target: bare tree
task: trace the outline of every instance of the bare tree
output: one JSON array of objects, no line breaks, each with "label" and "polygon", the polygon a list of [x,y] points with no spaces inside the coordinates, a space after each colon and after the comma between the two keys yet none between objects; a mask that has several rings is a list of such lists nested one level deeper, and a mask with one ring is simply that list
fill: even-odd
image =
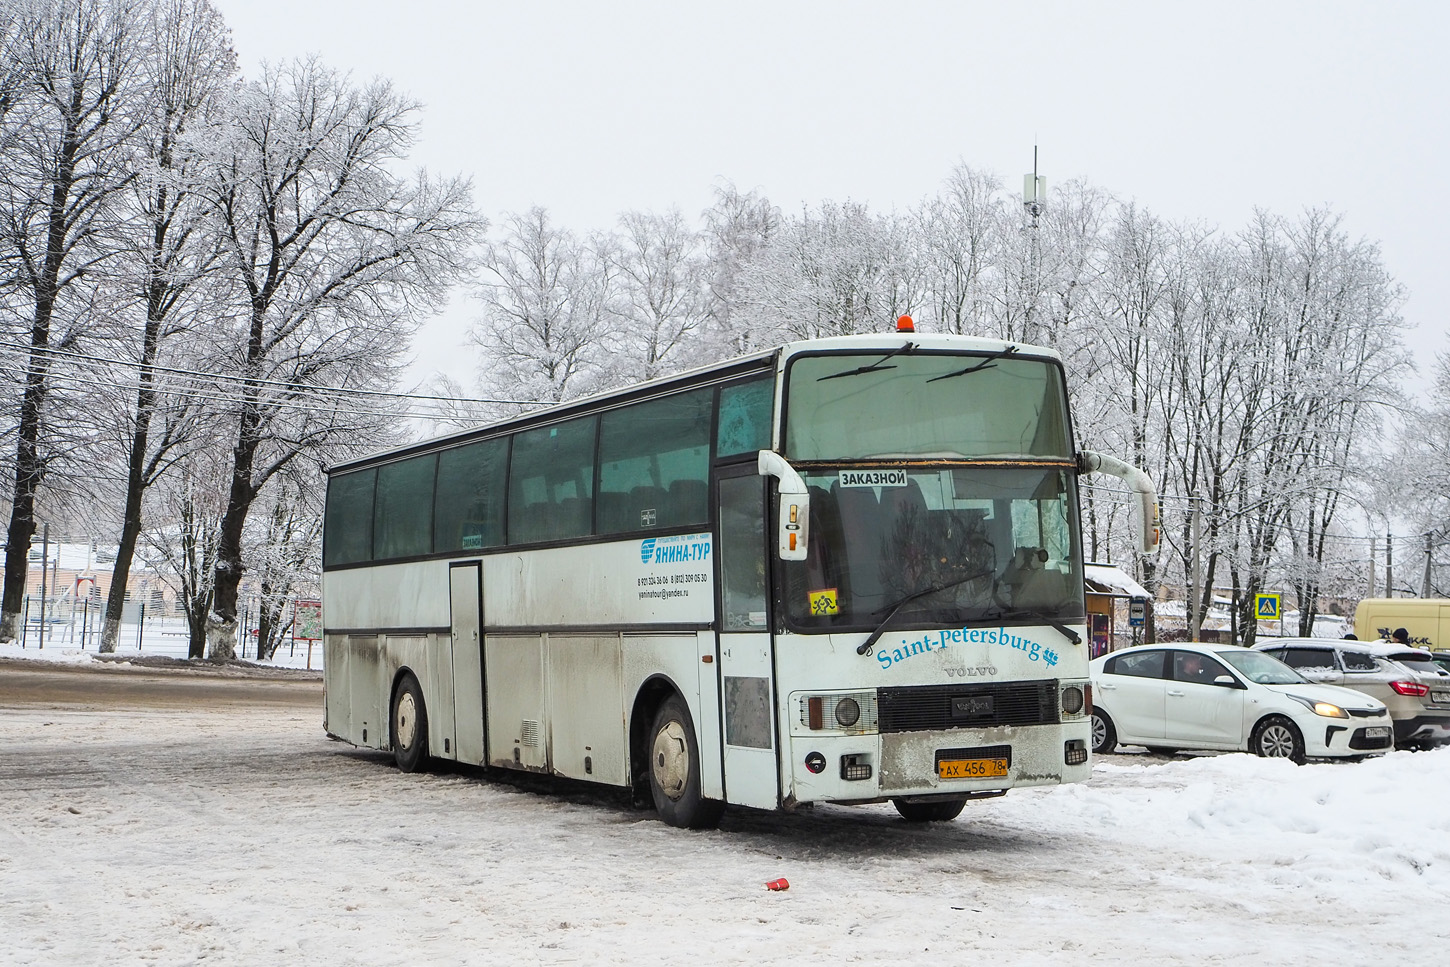
[{"label": "bare tree", "polygon": [[805,209],[798,218],[785,220],[776,234],[751,262],[741,280],[745,295],[738,310],[749,318],[752,331],[768,336],[769,341],[879,331],[901,314],[909,313],[922,296],[918,262],[909,258],[914,228],[907,217],[873,215],[864,204],[824,202],[815,213]]},{"label": "bare tree", "polygon": [[944,189],[937,197],[928,200],[920,214],[921,257],[924,265],[925,308],[928,320],[938,331],[981,336],[990,331],[989,275],[1000,270],[1000,227],[1004,224],[1002,186],[996,176],[959,164],[947,179]]},{"label": "bare tree", "polygon": [[637,370],[629,375],[637,379],[649,379],[685,368],[689,363],[705,361],[687,358],[682,348],[703,329],[708,313],[705,265],[700,250],[700,240],[676,208],[663,215],[632,211],[620,217],[620,233],[607,255],[618,283],[617,315],[629,356],[637,360]]},{"label": "bare tree", "polygon": [[7,535],[3,600],[0,604],[0,642],[15,638],[27,575],[28,554],[36,527],[36,498],[47,473],[50,424],[47,419],[54,351],[75,348],[88,319],[84,311],[93,277],[115,250],[108,240],[116,228],[118,195],[133,179],[130,151],[136,123],[134,82],[139,60],[134,30],[140,14],[129,0],[39,0],[20,9],[17,22],[4,31],[5,90],[0,135],[5,160],[0,166],[0,258],[5,274],[17,278],[16,297],[28,317],[28,351],[17,427],[11,512]]},{"label": "bare tree", "polygon": [[487,246],[483,262],[487,275],[478,292],[485,311],[469,336],[482,351],[484,382],[489,395],[526,401],[557,402],[601,388],[610,381],[609,351],[615,335],[613,316],[608,310],[614,292],[611,264],[568,230],[553,225],[546,210],[537,207],[524,214],[504,217],[504,235]]},{"label": "bare tree", "polygon": [[131,256],[139,305],[145,313],[135,343],[137,367],[134,406],[127,420],[130,431],[125,445],[126,479],[121,530],[102,632],[101,652],[115,651],[129,572],[141,528],[144,493],[174,462],[193,425],[191,397],[185,393],[172,396],[161,434],[152,437],[153,418],[158,406],[157,361],[165,342],[194,328],[211,293],[204,285],[218,265],[217,226],[200,192],[206,166],[192,139],[203,138],[220,119],[224,94],[235,72],[235,59],[221,17],[206,0],[159,0],[149,21],[143,87],[147,99],[138,138],[138,173],[130,194],[134,215],[119,245]]},{"label": "bare tree", "polygon": [[186,616],[189,634],[188,656],[201,659],[205,654],[207,625],[214,599],[214,584],[222,517],[226,508],[226,455],[222,449],[201,447],[192,452],[179,473],[160,478],[156,486],[148,489],[147,498],[151,518],[168,521],[168,525],[145,529],[140,537],[161,565],[177,578],[177,602]]},{"label": "bare tree", "polygon": [[233,657],[236,645],[238,591],[243,569],[243,531],[254,500],[267,483],[305,453],[316,455],[326,447],[359,448],[375,444],[391,421],[389,415],[322,388],[375,389],[391,386],[422,311],[442,307],[450,286],[467,273],[482,222],[471,210],[470,185],[461,179],[437,180],[422,174],[409,183],[389,173],[411,146],[418,105],[379,80],[360,88],[311,59],[268,69],[239,95],[231,140],[218,146],[214,202],[223,227],[225,270],[240,292],[227,359],[217,362],[243,379],[233,391],[233,441],[228,502],[221,521],[213,609],[208,628],[208,657]]},{"label": "bare tree", "polygon": [[272,657],[291,629],[290,607],[301,590],[316,595],[315,576],[320,570],[322,515],[321,496],[325,490],[325,481],[319,467],[294,464],[289,473],[276,478],[263,496],[269,506],[261,516],[252,557],[258,581],[257,659],[263,661]]},{"label": "bare tree", "polygon": [[702,354],[710,358],[722,358],[746,353],[761,347],[757,334],[751,330],[748,317],[741,310],[745,293],[745,272],[771,242],[783,223],[780,212],[757,192],[741,193],[731,184],[716,186],[716,203],[704,212],[704,243],[709,276],[707,283],[709,296],[707,328],[702,341],[706,344]]}]

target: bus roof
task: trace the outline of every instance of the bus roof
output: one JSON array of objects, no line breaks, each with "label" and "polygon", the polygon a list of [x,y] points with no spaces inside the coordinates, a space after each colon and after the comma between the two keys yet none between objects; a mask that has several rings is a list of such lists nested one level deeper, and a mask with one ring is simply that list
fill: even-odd
[{"label": "bus roof", "polygon": [[962,335],[889,331],[878,333],[837,336],[788,342],[769,350],[718,361],[686,371],[542,407],[521,415],[338,462],[326,468],[328,474],[360,468],[372,463],[424,453],[459,442],[549,423],[598,408],[609,402],[645,398],[674,387],[679,389],[755,372],[775,371],[794,355],[806,353],[893,351],[909,340],[918,350],[992,354],[1015,346],[1021,355],[1060,361],[1060,354],[1051,348],[1015,343],[998,339]]}]

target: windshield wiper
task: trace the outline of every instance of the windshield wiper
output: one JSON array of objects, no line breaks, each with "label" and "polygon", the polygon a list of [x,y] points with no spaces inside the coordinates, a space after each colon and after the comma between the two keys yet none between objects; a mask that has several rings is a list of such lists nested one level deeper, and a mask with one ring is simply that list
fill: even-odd
[{"label": "windshield wiper", "polygon": [[927,380],[928,383],[965,375],[988,368],[994,368],[994,361],[1015,352],[1018,348],[1013,345],[1002,351],[987,357],[977,364]]},{"label": "windshield wiper", "polygon": [[895,368],[895,366],[883,366],[886,360],[915,348],[915,343],[908,341],[904,346],[885,355],[879,360],[872,364],[845,371],[818,377],[817,381],[853,376],[880,370]]},{"label": "windshield wiper", "polygon": [[949,589],[970,581],[994,575],[996,569],[989,569],[984,571],[915,592],[899,600],[890,606],[890,611],[868,638],[857,649],[858,656],[866,654],[879,639],[892,619],[905,604],[927,595]]},{"label": "windshield wiper", "polygon": [[1066,637],[1075,645],[1080,644],[1082,640],[1080,635],[1063,623],[1041,612],[1030,609],[1011,609],[986,613],[983,617],[989,619],[1012,618],[1024,617],[1033,619],[1052,626]]}]

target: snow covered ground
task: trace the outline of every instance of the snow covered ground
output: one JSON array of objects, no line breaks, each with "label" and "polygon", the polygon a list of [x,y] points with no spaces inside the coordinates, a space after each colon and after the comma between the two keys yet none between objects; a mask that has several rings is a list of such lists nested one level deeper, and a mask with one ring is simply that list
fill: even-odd
[{"label": "snow covered ground", "polygon": [[[0,962],[20,964],[735,964],[967,964],[1440,963],[1450,931],[1442,911],[1450,876],[1450,750],[1305,766],[1235,754],[1164,760],[1126,754],[1103,758],[1087,784],[1025,791],[973,805],[955,822],[921,828],[901,822],[890,806],[824,808],[789,816],[730,810],[719,831],[696,833],[668,828],[614,792],[576,784],[513,783],[472,769],[403,776],[382,756],[327,740],[314,708],[110,708],[8,704],[0,699]],[[770,893],[764,883],[786,877],[790,890]]]}]

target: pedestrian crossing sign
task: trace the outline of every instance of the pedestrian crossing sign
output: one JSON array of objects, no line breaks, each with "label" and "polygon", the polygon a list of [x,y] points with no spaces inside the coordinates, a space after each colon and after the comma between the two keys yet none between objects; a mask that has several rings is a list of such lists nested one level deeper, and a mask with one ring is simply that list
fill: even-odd
[{"label": "pedestrian crossing sign", "polygon": [[1281,595],[1277,593],[1260,593],[1255,595],[1255,609],[1257,619],[1281,619]]}]

